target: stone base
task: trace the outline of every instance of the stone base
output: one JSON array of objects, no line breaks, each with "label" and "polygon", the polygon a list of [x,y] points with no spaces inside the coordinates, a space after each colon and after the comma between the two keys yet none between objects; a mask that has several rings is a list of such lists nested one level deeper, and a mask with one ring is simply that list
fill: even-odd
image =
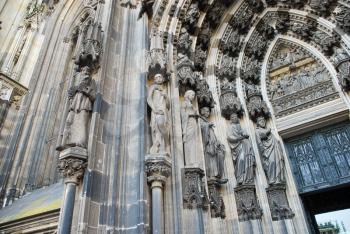
[{"label": "stone base", "polygon": [[208,202],[209,204],[207,193],[205,188],[205,184],[203,179],[205,174],[204,173],[203,169],[199,168],[191,167],[186,167],[182,169],[182,181],[183,205],[185,209],[189,209],[198,208],[207,209],[208,207]]},{"label": "stone base", "polygon": [[257,199],[255,187],[254,185],[239,185],[239,186],[235,188],[236,200],[239,218],[239,222],[243,222],[251,220],[261,219],[262,215],[263,214]]},{"label": "stone base", "polygon": [[286,189],[285,185],[281,184],[282,185],[270,185],[270,187],[266,189],[268,197],[271,212],[272,218],[275,221],[293,218],[295,214],[294,213],[289,206],[286,194]]},{"label": "stone base", "polygon": [[225,180],[227,183],[227,180],[217,179],[208,179],[207,181],[209,192],[209,200],[210,204],[211,216],[212,218],[216,218],[221,217],[219,218],[224,218],[226,217],[225,212],[225,205],[222,197],[220,192],[220,188]]}]

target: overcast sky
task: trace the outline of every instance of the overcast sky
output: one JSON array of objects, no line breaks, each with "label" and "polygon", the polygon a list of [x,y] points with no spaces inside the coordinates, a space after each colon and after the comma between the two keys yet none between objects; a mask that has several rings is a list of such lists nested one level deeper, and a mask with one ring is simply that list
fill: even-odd
[{"label": "overcast sky", "polygon": [[[350,234],[350,209],[345,209],[347,210],[342,210],[328,213],[317,215],[316,214],[316,219],[318,224],[323,223],[330,221],[332,221],[335,223],[336,220],[341,228],[341,231],[343,231],[341,224],[341,222],[343,222],[347,231],[347,232],[345,233]],[[342,234],[345,232],[341,232]]]}]

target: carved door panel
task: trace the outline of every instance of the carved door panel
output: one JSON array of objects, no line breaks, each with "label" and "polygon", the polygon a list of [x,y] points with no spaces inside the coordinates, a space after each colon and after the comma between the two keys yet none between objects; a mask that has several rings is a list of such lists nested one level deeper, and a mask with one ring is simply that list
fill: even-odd
[{"label": "carved door panel", "polygon": [[350,182],[350,124],[342,124],[334,126],[306,134],[287,141],[288,156],[291,162],[293,172],[295,176],[298,185],[299,191],[303,193],[317,190],[333,186],[347,182]]}]

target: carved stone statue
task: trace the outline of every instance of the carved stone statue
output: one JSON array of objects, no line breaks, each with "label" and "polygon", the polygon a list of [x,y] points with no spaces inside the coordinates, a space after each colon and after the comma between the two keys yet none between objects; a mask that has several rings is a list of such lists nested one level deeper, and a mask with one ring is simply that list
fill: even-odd
[{"label": "carved stone statue", "polygon": [[151,119],[150,124],[152,135],[152,145],[150,151],[151,154],[166,153],[166,147],[169,135],[168,118],[169,100],[165,88],[162,86],[165,80],[162,74],[156,74],[154,77],[154,84],[149,88],[147,102],[152,111],[151,114]]},{"label": "carved stone statue", "polygon": [[224,165],[225,150],[224,145],[222,145],[220,141],[218,141],[214,131],[214,125],[208,119],[210,115],[210,110],[207,106],[200,109],[201,118],[200,123],[201,128],[205,159],[206,167],[206,173],[208,178],[220,179],[219,180],[220,183],[226,183],[228,179],[223,179]]},{"label": "carved stone statue", "polygon": [[77,146],[83,148],[87,148],[87,143],[91,116],[93,105],[95,98],[95,83],[91,76],[90,68],[86,66],[82,68],[80,73],[77,74],[78,81],[78,85],[71,87],[68,91],[68,95],[70,103],[69,112],[67,116],[61,145],[57,149],[59,152],[67,148]]},{"label": "carved stone statue", "polygon": [[182,128],[184,147],[184,152],[187,160],[191,159],[195,159],[197,156],[197,148],[196,146],[198,142],[197,141],[198,137],[197,120],[199,116],[198,115],[193,105],[193,101],[195,97],[195,92],[192,90],[187,90],[184,96],[184,101],[181,107],[181,116]]},{"label": "carved stone statue", "polygon": [[269,183],[271,185],[285,184],[285,165],[283,151],[280,143],[271,131],[271,129],[266,126],[266,121],[264,117],[259,117],[257,120],[257,126],[256,131],[258,144],[260,152],[263,158],[263,167]]},{"label": "carved stone statue", "polygon": [[255,172],[255,168],[256,164],[251,142],[249,139],[249,135],[241,128],[237,114],[233,113],[230,118],[231,122],[230,126],[227,132],[227,137],[235,167],[235,174],[238,185],[249,185],[254,184]]}]

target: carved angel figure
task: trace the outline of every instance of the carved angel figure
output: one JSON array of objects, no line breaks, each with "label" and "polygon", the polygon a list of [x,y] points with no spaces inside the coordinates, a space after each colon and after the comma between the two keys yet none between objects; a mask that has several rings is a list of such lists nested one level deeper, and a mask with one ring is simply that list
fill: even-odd
[{"label": "carved angel figure", "polygon": [[151,154],[164,153],[166,152],[166,147],[169,135],[168,118],[168,111],[170,103],[165,89],[163,86],[165,80],[162,74],[156,74],[154,78],[154,84],[149,88],[148,93],[147,102],[152,111],[151,114],[151,119],[150,123],[152,138],[152,145],[150,151]]},{"label": "carved angel figure", "polygon": [[245,185],[254,183],[255,173],[255,168],[256,164],[251,142],[249,139],[249,135],[241,128],[237,114],[233,113],[230,117],[231,124],[230,125],[227,132],[227,137],[235,167],[235,174],[238,185]]},{"label": "carved angel figure", "polygon": [[285,184],[285,165],[283,151],[280,143],[271,131],[271,129],[266,126],[266,121],[264,117],[259,117],[257,120],[257,125],[256,132],[259,149],[262,156],[263,166],[269,185]]},{"label": "carved angel figure", "polygon": [[79,80],[77,86],[71,87],[68,91],[68,95],[70,103],[69,112],[67,116],[61,145],[56,149],[60,151],[67,148],[76,146],[84,148],[87,148],[88,135],[89,131],[91,115],[93,106],[93,103],[95,99],[95,83],[91,76],[90,68],[86,66],[87,67],[83,67],[77,77]]}]

